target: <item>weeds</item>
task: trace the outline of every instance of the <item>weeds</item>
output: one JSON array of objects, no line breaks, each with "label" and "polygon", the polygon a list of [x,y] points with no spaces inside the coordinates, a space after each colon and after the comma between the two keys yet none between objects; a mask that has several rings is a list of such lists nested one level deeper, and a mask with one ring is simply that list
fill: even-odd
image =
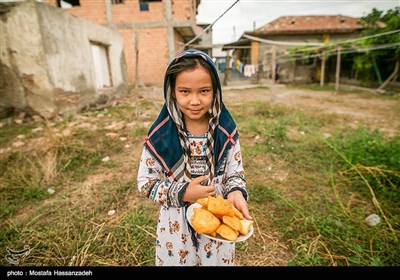
[{"label": "weeds", "polygon": [[[255,220],[254,236],[246,241],[237,245],[238,264],[243,266],[286,265],[309,266],[395,266],[399,265],[400,246],[398,242],[400,225],[399,199],[400,171],[400,135],[389,138],[377,131],[371,131],[362,126],[355,128],[346,125],[346,116],[318,114],[305,108],[294,109],[283,106],[274,106],[264,100],[229,106],[239,128],[250,199],[250,211]],[[0,129],[0,148],[9,147],[17,137],[23,133],[27,146],[1,154],[0,163],[1,228],[0,235],[0,253],[4,256],[7,248],[20,249],[29,244],[30,253],[19,260],[19,265],[61,266],[154,266],[155,252],[155,235],[158,207],[144,198],[136,191],[135,180],[143,139],[148,129],[147,117],[142,113],[153,108],[154,102],[139,100],[141,107],[121,104],[97,113],[89,112],[57,122],[35,124],[46,128],[41,132],[33,131],[34,125],[26,122],[12,129],[6,126]],[[384,221],[373,228],[366,225],[363,219],[372,213],[378,213]],[[111,131],[113,136],[106,136],[113,124],[120,124],[119,128]],[[5,258],[1,257],[0,265],[10,265]],[[328,130],[332,137],[323,136]],[[107,156],[111,159],[106,162],[101,161]],[[107,214],[114,210],[115,214]]]}]

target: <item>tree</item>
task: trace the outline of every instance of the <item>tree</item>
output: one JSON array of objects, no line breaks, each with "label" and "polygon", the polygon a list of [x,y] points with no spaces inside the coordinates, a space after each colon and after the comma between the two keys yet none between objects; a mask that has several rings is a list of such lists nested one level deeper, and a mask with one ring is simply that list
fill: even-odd
[{"label": "tree", "polygon": [[[393,9],[389,9],[385,13],[374,8],[371,13],[361,18],[359,22],[365,27],[361,33],[361,37],[369,37],[359,42],[360,47],[367,49],[367,54],[359,55],[355,58],[355,68],[363,74],[363,78],[370,80],[374,72],[380,85],[377,90],[381,90],[387,86],[389,82],[397,79],[400,66],[400,7],[396,7]],[[385,33],[398,30],[396,32],[381,36],[374,36],[381,33]],[[385,66],[380,68],[379,65]]]}]

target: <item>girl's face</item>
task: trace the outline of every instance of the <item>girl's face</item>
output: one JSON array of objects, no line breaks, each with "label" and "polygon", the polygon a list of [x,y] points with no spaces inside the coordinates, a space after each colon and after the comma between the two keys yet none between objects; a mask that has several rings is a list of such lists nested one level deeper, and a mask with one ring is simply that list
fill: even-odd
[{"label": "girl's face", "polygon": [[186,122],[194,121],[197,122],[208,121],[207,113],[212,104],[213,98],[213,90],[211,77],[208,71],[199,65],[193,70],[187,70],[177,74],[174,93],[179,108],[183,114]]}]

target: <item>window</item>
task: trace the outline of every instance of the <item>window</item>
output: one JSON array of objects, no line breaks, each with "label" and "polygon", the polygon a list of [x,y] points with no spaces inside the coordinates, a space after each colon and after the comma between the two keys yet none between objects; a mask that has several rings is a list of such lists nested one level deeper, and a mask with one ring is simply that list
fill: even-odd
[{"label": "window", "polygon": [[80,6],[80,1],[78,0],[57,0],[57,7],[59,7],[65,9],[70,8],[74,6]]},{"label": "window", "polygon": [[147,11],[149,10],[149,6],[148,1],[142,0],[140,0],[139,3],[140,11]]},{"label": "window", "polygon": [[149,2],[162,2],[162,0],[139,0],[139,5],[140,11],[149,11]]},{"label": "window", "polygon": [[126,0],[111,0],[111,2],[113,5],[116,4],[124,4],[124,1]]}]

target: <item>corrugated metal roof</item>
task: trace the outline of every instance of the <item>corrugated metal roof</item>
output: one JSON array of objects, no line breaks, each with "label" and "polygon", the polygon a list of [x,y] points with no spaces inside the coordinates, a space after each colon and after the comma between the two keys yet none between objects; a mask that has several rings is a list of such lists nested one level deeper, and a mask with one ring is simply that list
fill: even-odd
[{"label": "corrugated metal roof", "polygon": [[356,22],[360,19],[339,15],[334,15],[332,16],[283,16],[251,32],[245,32],[246,34],[259,35],[296,34],[310,34],[333,33],[350,33],[361,29],[364,27]]}]

